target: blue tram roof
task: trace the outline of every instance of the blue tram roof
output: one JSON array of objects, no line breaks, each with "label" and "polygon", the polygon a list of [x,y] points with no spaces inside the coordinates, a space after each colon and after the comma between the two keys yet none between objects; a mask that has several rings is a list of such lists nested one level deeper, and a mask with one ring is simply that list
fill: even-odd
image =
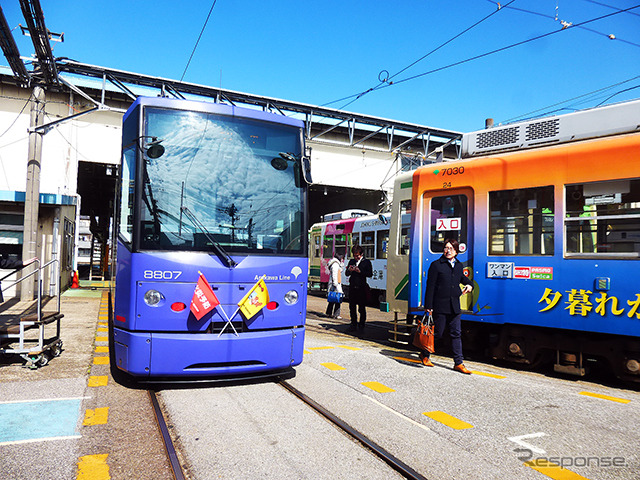
[{"label": "blue tram roof", "polygon": [[163,108],[167,108],[225,115],[236,116],[287,125],[299,128],[304,128],[304,121],[285,116],[260,110],[234,106],[225,104],[201,101],[160,97],[149,97],[139,96],[135,101],[128,109],[123,118],[124,122],[130,113],[138,106],[151,106]]}]

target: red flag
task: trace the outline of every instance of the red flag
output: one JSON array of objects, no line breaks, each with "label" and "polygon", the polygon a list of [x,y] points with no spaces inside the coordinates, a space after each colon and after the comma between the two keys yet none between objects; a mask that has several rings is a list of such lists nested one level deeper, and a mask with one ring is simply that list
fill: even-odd
[{"label": "red flag", "polygon": [[221,304],[203,274],[201,272],[199,279],[196,285],[190,308],[191,312],[193,313],[197,320],[199,320],[206,314]]}]

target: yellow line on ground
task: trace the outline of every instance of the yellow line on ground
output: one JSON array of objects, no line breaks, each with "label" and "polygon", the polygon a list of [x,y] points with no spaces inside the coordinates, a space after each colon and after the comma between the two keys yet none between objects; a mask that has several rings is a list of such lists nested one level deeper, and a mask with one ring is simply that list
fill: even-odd
[{"label": "yellow line on ground", "polygon": [[106,327],[109,325],[105,322],[98,322],[98,326]]},{"label": "yellow line on ground", "polygon": [[363,382],[362,385],[375,391],[381,393],[385,393],[394,392],[395,390],[380,383],[375,381],[370,381],[372,382]]},{"label": "yellow line on ground", "polygon": [[324,346],[322,347],[308,347],[308,350],[323,350],[332,349],[335,347],[329,346]]},{"label": "yellow line on ground", "polygon": [[90,376],[88,382],[88,386],[90,387],[94,387],[107,386],[108,376]]},{"label": "yellow line on ground", "polygon": [[108,337],[104,336],[96,336],[96,341],[99,342],[106,342],[108,341]]},{"label": "yellow line on ground", "polygon": [[472,371],[473,374],[489,377],[498,379],[502,379],[506,378],[506,376],[488,373],[484,372],[476,371]]},{"label": "yellow line on ground", "polygon": [[584,392],[579,392],[579,394],[596,398],[603,399],[620,403],[624,403],[625,404],[630,403],[630,400],[606,395],[594,393],[583,391]]},{"label": "yellow line on ground", "polygon": [[528,466],[537,471],[555,480],[589,480],[586,478],[576,473],[561,466],[545,460],[542,464],[544,466],[539,466],[540,462],[540,459],[524,463],[524,465]]},{"label": "yellow line on ground", "polygon": [[109,364],[109,357],[105,356],[96,356],[98,357],[94,357],[93,362],[96,365],[105,365]]},{"label": "yellow line on ground", "polygon": [[108,456],[107,454],[100,454],[98,455],[88,455],[80,457],[78,463],[78,474],[75,480],[107,480],[111,478],[109,472],[109,467],[106,461]]},{"label": "yellow line on ground", "polygon": [[422,363],[420,360],[412,359],[414,358],[400,357],[393,357],[394,360],[404,361],[408,362],[421,364]]},{"label": "yellow line on ground", "polygon": [[95,352],[98,353],[108,353],[109,351],[108,346],[96,346]]},{"label": "yellow line on ground", "polygon": [[361,350],[361,348],[348,346],[340,345],[337,347],[350,350],[355,351]]},{"label": "yellow line on ground", "polygon": [[309,354],[312,352],[307,351],[309,350],[304,349],[303,352],[303,354]]},{"label": "yellow line on ground", "polygon": [[345,368],[341,366],[331,362],[326,362],[328,363],[322,363],[320,364],[330,370],[336,371],[341,370],[345,370]]},{"label": "yellow line on ground", "polygon": [[465,422],[444,412],[440,411],[432,411],[430,412],[423,412],[423,416],[424,415],[430,418],[454,429],[459,430],[473,428],[473,425]]},{"label": "yellow line on ground", "polygon": [[107,424],[108,418],[109,407],[100,407],[93,410],[88,408],[85,413],[85,417],[83,423],[84,426],[90,426]]},{"label": "yellow line on ground", "polygon": [[108,329],[103,327],[99,327],[101,328],[97,328],[97,332],[100,333],[107,333],[108,331]]}]

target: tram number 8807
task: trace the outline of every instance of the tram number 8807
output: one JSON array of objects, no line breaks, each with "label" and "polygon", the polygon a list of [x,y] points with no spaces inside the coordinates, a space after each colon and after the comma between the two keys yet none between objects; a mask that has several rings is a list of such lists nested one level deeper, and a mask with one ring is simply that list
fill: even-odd
[{"label": "tram number 8807", "polygon": [[176,280],[182,275],[183,271],[172,271],[150,270],[144,270],[143,275],[144,279],[153,280]]}]

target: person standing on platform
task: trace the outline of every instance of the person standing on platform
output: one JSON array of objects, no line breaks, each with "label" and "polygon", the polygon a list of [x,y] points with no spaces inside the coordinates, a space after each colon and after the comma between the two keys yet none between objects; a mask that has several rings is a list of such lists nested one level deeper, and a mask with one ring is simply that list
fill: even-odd
[{"label": "person standing on platform", "polygon": [[[466,374],[472,374],[463,363],[463,357],[461,335],[461,312],[460,299],[461,295],[472,291],[473,287],[469,278],[464,275],[462,264],[456,258],[460,250],[459,242],[454,239],[445,239],[443,256],[431,263],[428,272],[424,306],[427,313],[433,315],[435,330],[435,339],[439,340],[443,336],[445,327],[449,326],[454,362],[454,370]],[[432,367],[428,351],[423,351],[419,356],[424,365]],[[465,284],[464,288],[460,289],[460,284]]]},{"label": "person standing on platform", "polygon": [[[340,254],[336,254],[327,264],[327,268],[329,272],[328,292],[336,291],[340,294],[344,294],[341,283],[341,278],[344,255]],[[343,319],[340,315],[341,303],[328,302],[326,313],[327,316],[335,319]]]},{"label": "person standing on platform", "polygon": [[[367,283],[367,278],[373,276],[373,271],[371,261],[365,258],[363,248],[359,245],[353,245],[352,250],[353,257],[349,262],[345,274],[350,278],[349,285],[349,304],[351,324],[347,331],[357,331],[363,333],[366,321],[366,307],[369,287]],[[359,312],[360,318],[358,324],[357,312]]]}]

